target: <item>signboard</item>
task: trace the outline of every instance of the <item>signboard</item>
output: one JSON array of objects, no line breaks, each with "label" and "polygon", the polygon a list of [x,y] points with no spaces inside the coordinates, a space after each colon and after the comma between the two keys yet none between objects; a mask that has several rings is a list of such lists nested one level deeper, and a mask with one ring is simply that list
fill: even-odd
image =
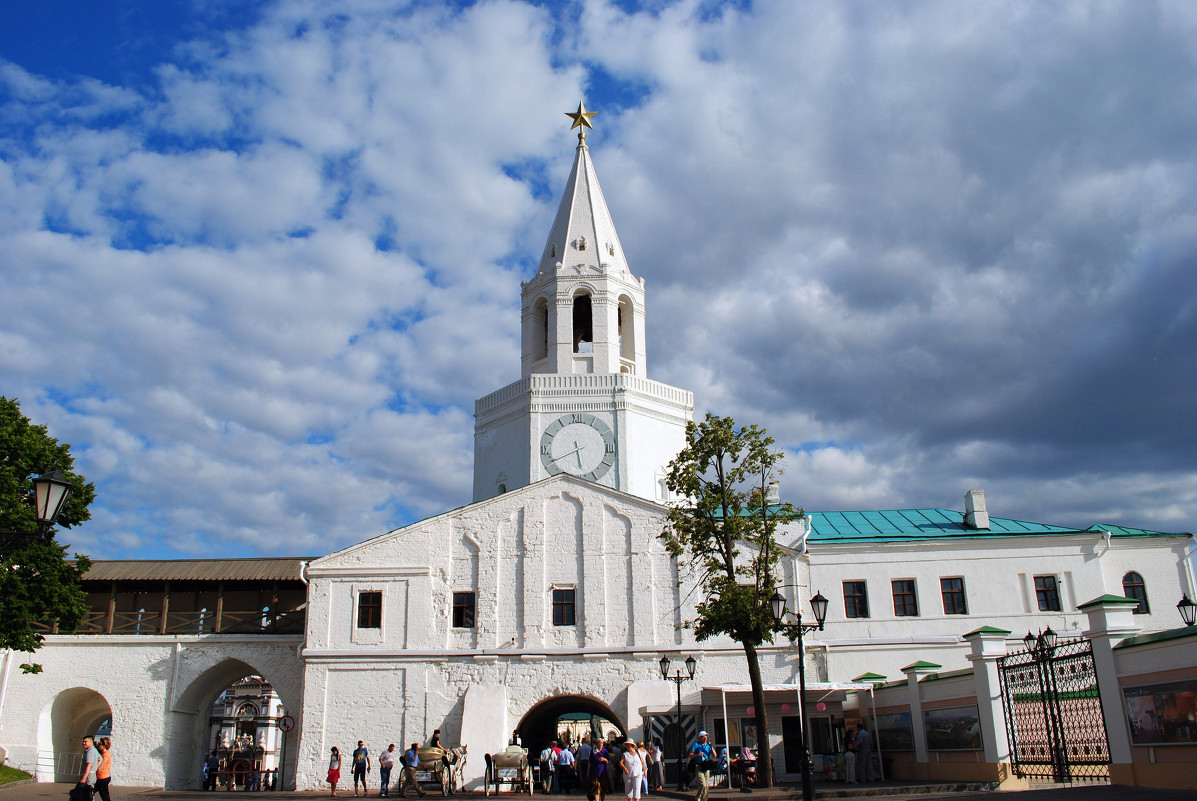
[{"label": "signboard", "polygon": [[1122,688],[1131,732],[1131,737],[1133,745],[1155,745],[1193,743],[1197,740],[1197,680],[1185,680]]},{"label": "signboard", "polygon": [[295,720],[291,715],[286,715],[279,719],[278,727],[282,732],[287,733],[293,730],[295,725]]}]

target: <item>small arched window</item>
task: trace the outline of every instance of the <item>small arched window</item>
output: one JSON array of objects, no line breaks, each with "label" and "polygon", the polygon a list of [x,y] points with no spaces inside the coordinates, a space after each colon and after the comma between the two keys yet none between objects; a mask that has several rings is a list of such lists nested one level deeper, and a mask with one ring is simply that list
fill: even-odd
[{"label": "small arched window", "polygon": [[1134,611],[1134,614],[1144,614],[1149,613],[1149,605],[1144,581],[1141,575],[1132,571],[1124,575],[1122,582],[1125,597],[1139,601],[1138,605]]},{"label": "small arched window", "polygon": [[533,361],[539,361],[547,358],[549,343],[549,315],[547,301],[543,296],[534,302],[532,311],[531,352]]},{"label": "small arched window", "polygon": [[593,323],[591,297],[588,293],[582,292],[574,297],[573,306],[573,353],[592,353],[594,349]]}]

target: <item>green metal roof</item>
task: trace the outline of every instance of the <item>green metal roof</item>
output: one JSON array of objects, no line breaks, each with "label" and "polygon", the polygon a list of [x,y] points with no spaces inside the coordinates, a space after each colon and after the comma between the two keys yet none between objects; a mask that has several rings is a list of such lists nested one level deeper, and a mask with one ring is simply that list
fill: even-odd
[{"label": "green metal roof", "polygon": [[811,520],[810,543],[861,542],[884,542],[954,538],[979,538],[1096,533],[1108,531],[1115,537],[1189,536],[1119,526],[1097,525],[1082,529],[989,516],[989,529],[975,529],[964,526],[964,514],[959,511],[939,508],[894,510],[806,512]]}]

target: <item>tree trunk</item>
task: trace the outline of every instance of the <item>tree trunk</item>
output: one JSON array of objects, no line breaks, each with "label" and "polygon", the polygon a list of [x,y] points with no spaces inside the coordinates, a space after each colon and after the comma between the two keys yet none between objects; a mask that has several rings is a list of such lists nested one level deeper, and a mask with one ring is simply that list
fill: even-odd
[{"label": "tree trunk", "polygon": [[758,787],[764,788],[773,787],[773,774],[770,749],[770,738],[766,704],[756,647],[745,642],[743,645],[746,657],[752,691],[757,737],[757,777]]}]

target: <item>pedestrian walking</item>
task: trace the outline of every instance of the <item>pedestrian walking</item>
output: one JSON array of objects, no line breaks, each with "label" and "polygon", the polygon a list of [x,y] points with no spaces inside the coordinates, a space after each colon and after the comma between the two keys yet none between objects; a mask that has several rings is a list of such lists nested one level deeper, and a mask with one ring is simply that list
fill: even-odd
[{"label": "pedestrian walking", "polygon": [[713,748],[708,741],[708,734],[705,730],[699,732],[698,739],[690,751],[691,758],[696,762],[696,772],[699,784],[695,797],[695,801],[709,801],[710,776],[715,757]]},{"label": "pedestrian walking", "polygon": [[628,740],[624,744],[622,767],[627,798],[631,801],[638,801],[642,796],[641,792],[644,767],[635,742]]},{"label": "pedestrian walking", "polygon": [[364,796],[368,796],[367,775],[371,765],[369,752],[362,740],[359,740],[355,750],[352,755],[352,765],[354,785],[354,796],[358,797],[358,786],[360,781],[362,791]]},{"label": "pedestrian walking", "polygon": [[403,754],[403,777],[401,781],[399,794],[401,798],[406,797],[407,788],[409,785],[415,789],[420,797],[427,795],[419,785],[415,772],[420,763],[418,743],[413,742],[409,750]]},{"label": "pedestrian walking", "polygon": [[330,784],[331,788],[330,797],[335,797],[337,784],[340,778],[341,762],[342,764],[341,755],[337,746],[331,747],[331,754],[326,781]]},{"label": "pedestrian walking", "polygon": [[82,739],[83,753],[80,767],[81,775],[76,787],[76,790],[82,801],[91,801],[95,791],[96,773],[100,760],[99,751],[95,748],[93,737],[87,736]]},{"label": "pedestrian walking", "polygon": [[381,753],[379,757],[380,781],[380,796],[387,797],[389,793],[389,789],[390,777],[395,758],[394,752],[395,746],[392,742],[385,751]]},{"label": "pedestrian walking", "polygon": [[101,757],[96,770],[96,779],[95,790],[103,801],[111,801],[109,790],[111,779],[112,756],[111,751],[111,738],[103,737],[96,744]]}]

